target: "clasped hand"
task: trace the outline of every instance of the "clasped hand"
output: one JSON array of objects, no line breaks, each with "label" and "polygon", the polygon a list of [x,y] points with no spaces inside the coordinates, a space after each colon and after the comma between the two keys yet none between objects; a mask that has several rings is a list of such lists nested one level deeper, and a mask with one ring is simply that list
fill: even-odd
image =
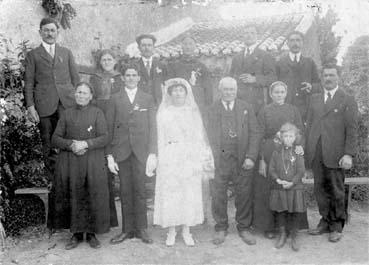
[{"label": "clasped hand", "polygon": [[293,186],[293,182],[285,181],[286,180],[277,179],[276,182],[281,185],[283,185],[281,186],[285,189],[289,189]]},{"label": "clasped hand", "polygon": [[246,74],[241,74],[239,77],[240,80],[244,83],[254,83],[256,82],[256,78],[255,76],[248,73],[244,73]]},{"label": "clasped hand", "polygon": [[86,141],[72,140],[72,144],[70,146],[71,149],[74,154],[78,155],[82,155],[87,151],[88,145]]}]

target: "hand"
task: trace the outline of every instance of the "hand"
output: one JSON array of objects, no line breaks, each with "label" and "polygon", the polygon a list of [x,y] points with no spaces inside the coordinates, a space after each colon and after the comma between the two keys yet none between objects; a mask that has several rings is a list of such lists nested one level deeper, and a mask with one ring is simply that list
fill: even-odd
[{"label": "hand", "polygon": [[243,169],[248,170],[252,169],[254,167],[254,163],[251,159],[247,158],[246,158],[242,166]]},{"label": "hand", "polygon": [[[70,147],[73,153],[78,154],[76,155],[84,154],[88,147],[88,145],[86,141],[83,141],[73,140],[72,145]],[[82,152],[83,151],[85,152]]]},{"label": "hand", "polygon": [[108,166],[108,170],[109,168],[110,172],[116,175],[118,175],[119,168],[117,163],[115,161],[112,155],[108,155],[107,158]]},{"label": "hand", "polygon": [[239,77],[239,78],[242,82],[247,84],[250,83],[255,83],[256,81],[256,77],[248,73],[244,73],[246,74],[241,74]]},{"label": "hand", "polygon": [[156,170],[157,164],[157,159],[155,154],[149,154],[146,164],[146,168],[145,172],[148,177],[150,177],[154,176],[154,171]]},{"label": "hand", "polygon": [[266,163],[264,159],[261,159],[259,162],[259,170],[258,172],[261,176],[266,177],[267,177],[267,167]]},{"label": "hand", "polygon": [[312,90],[312,85],[310,83],[306,82],[303,82],[300,84],[304,86],[300,89],[303,90],[304,90],[308,93],[310,93]]},{"label": "hand", "polygon": [[196,76],[196,72],[194,71],[191,72],[191,78],[190,76],[189,83],[193,86],[195,86],[197,80]]},{"label": "hand", "polygon": [[204,163],[203,168],[203,170],[209,172],[214,171],[214,163],[212,159],[208,160],[207,159]]},{"label": "hand", "polygon": [[352,158],[350,155],[344,155],[339,161],[339,166],[344,169],[347,170],[351,168],[353,163]]},{"label": "hand", "polygon": [[289,189],[293,186],[293,182],[284,181],[286,182],[283,184],[282,185],[284,189]]},{"label": "hand", "polygon": [[36,110],[34,105],[27,108],[28,112],[28,113],[32,121],[35,121],[33,122],[38,123],[40,120],[39,116]]},{"label": "hand", "polygon": [[301,145],[297,145],[295,148],[295,153],[298,155],[303,156],[304,154],[304,150],[302,146]]}]

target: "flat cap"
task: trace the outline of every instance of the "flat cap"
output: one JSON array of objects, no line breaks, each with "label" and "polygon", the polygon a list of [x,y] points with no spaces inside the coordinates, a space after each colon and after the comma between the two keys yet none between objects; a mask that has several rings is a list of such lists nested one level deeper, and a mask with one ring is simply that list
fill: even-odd
[{"label": "flat cap", "polygon": [[137,35],[136,40],[137,44],[140,44],[141,40],[144,39],[152,39],[153,43],[155,44],[157,40],[155,36],[151,34],[142,34],[138,36]]}]

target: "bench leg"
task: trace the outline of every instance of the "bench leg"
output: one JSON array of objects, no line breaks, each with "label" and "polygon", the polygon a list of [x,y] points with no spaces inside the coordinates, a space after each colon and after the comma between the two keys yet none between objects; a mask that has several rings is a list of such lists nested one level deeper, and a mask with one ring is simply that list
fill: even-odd
[{"label": "bench leg", "polygon": [[43,202],[45,210],[45,225],[47,228],[48,216],[48,209],[49,211],[48,204],[48,194],[37,194],[37,195]]},{"label": "bench leg", "polygon": [[351,217],[351,213],[352,203],[351,199],[352,195],[352,191],[353,185],[348,185],[348,199],[347,214],[348,214],[347,219],[347,223],[350,223]]}]

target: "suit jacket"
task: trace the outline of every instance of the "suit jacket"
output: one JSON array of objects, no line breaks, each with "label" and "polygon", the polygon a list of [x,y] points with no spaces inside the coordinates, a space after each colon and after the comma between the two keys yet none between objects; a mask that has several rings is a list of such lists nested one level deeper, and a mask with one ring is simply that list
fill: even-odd
[{"label": "suit jacket", "polygon": [[117,93],[112,99],[112,104],[110,108],[108,108],[106,115],[109,134],[111,137],[111,141],[106,150],[106,154],[112,154],[116,162],[120,162],[128,158],[132,151],[137,156],[138,160],[145,165],[149,153],[157,153],[157,141],[156,118],[156,108],[152,96],[138,89],[133,104],[130,103],[128,96],[125,90]]},{"label": "suit jacket", "polygon": [[[288,88],[287,96],[285,102],[294,105],[298,107],[303,120],[306,118],[307,108],[309,104],[310,96],[313,93],[317,93],[321,91],[319,75],[316,64],[314,62],[311,58],[309,58],[302,56],[300,57],[300,61],[296,64],[292,62],[288,54],[287,54],[278,61],[276,65],[277,79],[287,84]],[[313,85],[311,93],[301,90],[302,85],[300,84],[303,82],[307,82]]]},{"label": "suit jacket", "polygon": [[28,52],[26,57],[25,80],[25,98],[27,107],[34,105],[40,117],[45,117],[54,113],[57,109],[60,101],[63,107],[66,108],[72,107],[75,103],[74,92],[74,88],[79,81],[79,77],[76,65],[71,51],[56,44],[55,47],[55,55],[53,59],[42,45]]},{"label": "suit jacket", "polygon": [[326,167],[333,168],[338,168],[341,157],[346,154],[353,156],[356,154],[357,148],[357,138],[358,110],[357,103],[353,97],[348,95],[342,90],[338,88],[329,106],[325,106],[324,99],[324,93],[314,94],[312,95],[307,117],[307,135],[306,154],[307,164],[310,165],[314,158],[317,144],[320,137],[321,140],[323,157],[323,161]]},{"label": "suit jacket", "polygon": [[161,88],[164,83],[166,79],[167,73],[167,69],[166,65],[157,58],[153,57],[149,75],[141,57],[137,63],[139,68],[140,80],[138,87],[147,93],[153,96],[156,105],[160,105],[162,98],[162,90]]},{"label": "suit jacket", "polygon": [[[260,141],[262,136],[255,114],[251,105],[241,100],[236,99],[234,107],[236,112],[238,144],[238,153],[239,165],[241,167],[246,157],[256,161],[258,154]],[[221,112],[224,107],[220,99],[209,108],[208,114],[208,118],[206,122],[206,126],[208,133],[210,143],[214,157],[215,167],[219,169],[219,164],[221,153],[221,139],[222,135]]]},{"label": "suit jacket", "polygon": [[[244,56],[245,51],[243,51],[234,56],[231,66],[230,71],[230,75],[237,80],[238,86],[238,97],[243,100],[244,100],[253,105],[255,112],[257,113],[263,105],[267,103],[268,94],[267,92],[269,87],[272,82],[276,81],[276,77],[275,64],[274,60],[269,53],[258,48],[255,48],[252,54],[247,57]],[[242,82],[239,78],[240,74],[248,73],[254,75],[256,78],[256,83],[250,84],[246,84]]]}]

